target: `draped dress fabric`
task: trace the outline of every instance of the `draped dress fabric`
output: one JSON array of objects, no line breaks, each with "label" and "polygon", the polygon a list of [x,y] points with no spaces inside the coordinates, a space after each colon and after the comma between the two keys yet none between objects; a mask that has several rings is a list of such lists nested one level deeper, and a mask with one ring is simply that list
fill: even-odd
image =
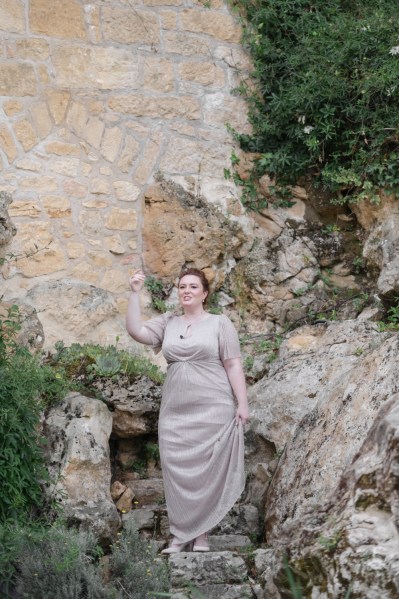
[{"label": "draped dress fabric", "polygon": [[159,351],[161,347],[168,364],[166,380],[163,389],[158,428],[160,452],[166,502],[171,532],[179,542],[187,542],[206,532],[218,524],[239,498],[245,486],[243,428],[241,422],[236,426],[235,419],[236,407],[232,389],[223,366],[223,360],[241,357],[237,332],[227,316],[210,314],[188,327],[182,318],[170,312],[143,323],[151,334],[154,351]]}]

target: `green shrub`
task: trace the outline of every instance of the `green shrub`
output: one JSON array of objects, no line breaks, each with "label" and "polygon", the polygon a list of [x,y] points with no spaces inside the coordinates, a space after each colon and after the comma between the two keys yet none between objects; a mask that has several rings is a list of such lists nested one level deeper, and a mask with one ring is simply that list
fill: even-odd
[{"label": "green shrub", "polygon": [[148,599],[158,592],[164,592],[168,590],[169,586],[168,574],[166,564],[157,554],[157,546],[150,541],[141,539],[133,523],[126,522],[119,541],[113,546],[113,552],[110,557],[111,579],[116,588],[124,593],[122,596],[132,599]]},{"label": "green shrub", "polygon": [[[238,90],[248,101],[250,121],[253,127],[253,135],[237,135],[243,150],[259,153],[249,178],[245,180],[236,174],[236,181],[244,187],[243,201],[252,208],[262,205],[258,183],[259,178],[266,173],[275,180],[277,191],[306,178],[334,194],[337,202],[367,198],[375,201],[380,187],[397,194],[399,186],[398,136],[399,118],[399,24],[396,0],[274,0],[234,0],[233,4],[243,17],[245,24],[243,41],[251,53],[254,65],[253,78],[257,85],[244,81]],[[233,166],[238,157],[233,156]]]}]

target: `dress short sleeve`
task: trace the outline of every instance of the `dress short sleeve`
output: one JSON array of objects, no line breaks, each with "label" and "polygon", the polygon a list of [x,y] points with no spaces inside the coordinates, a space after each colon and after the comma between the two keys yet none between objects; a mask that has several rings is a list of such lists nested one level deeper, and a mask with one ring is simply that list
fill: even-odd
[{"label": "dress short sleeve", "polygon": [[153,349],[155,353],[159,353],[161,350],[166,326],[169,320],[173,315],[170,311],[151,319],[143,322],[143,327],[150,333],[152,342],[151,344]]},{"label": "dress short sleeve", "polygon": [[219,354],[222,361],[229,359],[237,358],[241,358],[241,353],[239,340],[237,332],[231,320],[225,315],[220,315],[219,338]]}]

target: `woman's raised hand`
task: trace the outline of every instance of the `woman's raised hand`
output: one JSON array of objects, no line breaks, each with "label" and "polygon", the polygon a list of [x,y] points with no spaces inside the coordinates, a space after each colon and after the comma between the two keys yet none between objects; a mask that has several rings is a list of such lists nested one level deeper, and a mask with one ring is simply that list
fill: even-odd
[{"label": "woman's raised hand", "polygon": [[139,292],[142,288],[144,284],[145,278],[146,278],[144,273],[142,270],[138,270],[130,277],[129,282],[131,289],[134,292]]}]

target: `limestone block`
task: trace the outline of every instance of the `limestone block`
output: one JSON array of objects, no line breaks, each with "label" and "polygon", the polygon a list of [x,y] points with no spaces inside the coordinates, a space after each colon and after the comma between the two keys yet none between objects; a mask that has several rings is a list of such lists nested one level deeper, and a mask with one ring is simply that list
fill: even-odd
[{"label": "limestone block", "polygon": [[39,82],[45,85],[49,84],[50,82],[50,77],[49,72],[47,69],[46,65],[42,64],[37,65],[38,78]]},{"label": "limestone block", "polygon": [[243,99],[218,92],[206,96],[204,104],[204,122],[213,127],[225,128],[227,123],[240,130],[250,133],[249,125],[247,119],[247,105]]},{"label": "limestone block", "polygon": [[140,150],[141,146],[139,142],[131,135],[126,135],[124,141],[122,150],[120,153],[118,163],[118,167],[122,172],[127,173],[132,165],[139,155]]},{"label": "limestone block", "polygon": [[139,87],[139,65],[135,55],[121,48],[109,47],[101,47],[79,46],[71,45],[57,47],[53,53],[53,62],[55,69],[55,83],[60,86],[74,89],[91,87],[104,90],[122,88],[135,89]]},{"label": "limestone block", "polygon": [[92,250],[88,252],[88,256],[93,265],[98,266],[108,266],[108,267],[112,265],[112,260],[110,256],[109,257],[109,253],[103,250],[98,250],[96,251]]},{"label": "limestone block", "polygon": [[97,282],[99,278],[99,274],[94,270],[92,266],[85,261],[85,262],[77,264],[71,271],[71,276],[75,279],[89,283],[93,283],[93,284]]},{"label": "limestone block", "polygon": [[86,39],[86,34],[84,20],[84,14],[82,6],[77,0],[54,0],[50,3],[46,0],[31,0],[30,4],[29,19],[29,27],[32,32],[46,35],[50,37],[58,37],[70,39]]},{"label": "limestone block", "polygon": [[85,247],[82,243],[76,242],[68,242],[66,245],[66,251],[69,258],[74,259],[81,258],[84,256],[85,252]]},{"label": "limestone block", "polygon": [[[109,194],[110,192],[110,185],[108,180],[104,178],[97,177],[90,180],[90,193],[95,194]],[[87,207],[87,202],[83,204]]]},{"label": "limestone block", "polygon": [[28,177],[21,179],[19,183],[20,189],[25,190],[31,191],[46,192],[52,192],[57,190],[57,182],[54,178],[47,176],[42,176],[40,177]]},{"label": "limestone block", "polygon": [[82,132],[82,137],[91,145],[97,149],[100,147],[101,141],[105,127],[104,124],[100,118],[94,116],[89,118]]},{"label": "limestone block", "polygon": [[98,210],[109,206],[109,203],[103,200],[100,200],[96,198],[97,199],[92,199],[84,202],[81,204],[85,207]]},{"label": "limestone block", "polygon": [[42,203],[48,215],[52,218],[59,218],[66,217],[71,215],[71,205],[69,200],[67,197],[63,196],[46,195],[41,197]]},{"label": "limestone block", "polygon": [[40,162],[30,159],[32,158],[25,157],[15,162],[15,166],[17,169],[26,170],[34,172],[38,172],[42,170],[42,166]]},{"label": "limestone block", "polygon": [[79,198],[86,198],[88,190],[86,185],[73,180],[67,180],[63,182],[63,189],[66,194]]},{"label": "limestone block", "polygon": [[85,397],[77,393],[70,393],[60,405],[50,410],[46,420],[44,428],[48,443],[46,448],[51,479],[56,481],[53,491],[58,491],[60,501],[64,507],[66,517],[80,523],[80,527],[91,530],[102,542],[112,541],[119,527],[119,518],[110,493],[111,470],[110,466],[109,441],[112,424],[112,416],[104,403],[95,399]]},{"label": "limestone block", "polygon": [[33,223],[20,223],[18,229],[17,245],[19,253],[25,256],[19,259],[16,264],[17,271],[27,277],[35,277],[60,271],[64,269],[66,265],[64,253],[58,243],[54,239],[50,223],[48,222],[40,221]]},{"label": "limestone block", "polygon": [[23,109],[23,103],[17,100],[9,100],[5,102],[4,103],[3,108],[6,115],[10,117],[20,113]]},{"label": "limestone block", "polygon": [[102,231],[103,227],[103,216],[100,212],[89,210],[82,210],[79,215],[79,221],[82,232],[86,235],[96,235]]},{"label": "limestone block", "polygon": [[24,4],[21,0],[15,0],[11,3],[6,0],[0,0],[0,30],[15,33],[23,33],[25,29]]},{"label": "limestone block", "polygon": [[128,521],[133,521],[135,525],[139,531],[149,531],[153,532],[155,529],[155,516],[156,514],[154,510],[144,508],[142,509],[137,509],[133,510],[129,513],[122,516],[122,520],[124,523]]},{"label": "limestone block", "polygon": [[159,44],[159,29],[157,17],[154,13],[137,9],[112,7],[104,7],[102,12],[103,22],[103,29],[104,39],[126,44],[134,44],[139,43],[151,46]]},{"label": "limestone block", "polygon": [[104,240],[104,244],[107,249],[112,253],[118,255],[124,254],[126,250],[121,238],[120,235],[113,235],[115,236],[106,237]]},{"label": "limestone block", "polygon": [[49,135],[52,129],[52,123],[46,102],[41,102],[32,106],[30,110],[35,129],[39,137],[43,139]]},{"label": "limestone block", "polygon": [[70,177],[77,177],[79,169],[80,164],[80,160],[77,158],[62,158],[64,159],[53,160],[50,164],[50,170],[58,174]]},{"label": "limestone block", "polygon": [[111,163],[115,160],[118,155],[122,139],[122,133],[119,127],[114,127],[112,128],[106,128],[104,134],[101,146],[101,153],[103,157]]},{"label": "limestone block", "polygon": [[225,83],[224,70],[210,62],[184,62],[179,64],[179,71],[180,77],[184,80],[190,81],[205,86],[215,88],[223,87]]},{"label": "limestone block", "polygon": [[209,35],[219,40],[239,43],[241,38],[241,29],[231,16],[226,13],[208,9],[204,10],[198,9],[186,9],[180,13],[180,17],[182,26],[186,31],[205,34]]},{"label": "limestone block", "polygon": [[73,102],[69,108],[67,116],[67,123],[71,130],[75,132],[79,136],[83,137],[83,133],[88,119],[88,113],[86,107],[82,104],[78,102]]},{"label": "limestone block", "polygon": [[136,210],[130,209],[124,209],[115,207],[106,215],[105,220],[105,225],[108,229],[112,229],[124,231],[132,231],[136,230],[137,224],[137,214]]},{"label": "limestone block", "polygon": [[181,6],[184,2],[184,0],[144,0],[144,5],[149,6]]},{"label": "limestone block", "polygon": [[116,503],[116,508],[117,506],[118,511],[125,513],[130,512],[132,508],[132,501],[134,497],[134,495],[133,491],[129,488],[127,488],[123,493]]},{"label": "limestone block", "polygon": [[134,173],[134,181],[139,185],[144,185],[153,174],[166,137],[159,131],[155,131],[151,136],[146,145],[142,153],[140,161]]},{"label": "limestone block", "polygon": [[0,191],[0,246],[8,244],[16,233],[16,229],[11,220],[9,214],[8,210],[8,206],[12,203],[12,197],[7,193],[3,191]]},{"label": "limestone block", "polygon": [[4,124],[0,126],[0,147],[5,153],[9,162],[13,163],[17,156],[17,149],[15,145],[14,140],[10,131],[7,126]]},{"label": "limestone block", "polygon": [[19,58],[24,59],[38,61],[44,61],[48,59],[50,55],[50,48],[48,40],[34,38],[27,39],[17,40],[15,44],[17,54]]},{"label": "limestone block", "polygon": [[[117,309],[114,299],[110,293],[91,284],[76,281],[63,278],[64,279],[40,283],[28,291],[26,301],[35,306],[41,316],[41,320],[46,334],[46,345],[50,346],[59,339],[63,339],[66,345],[75,342],[83,341],[87,342],[92,341],[97,343],[103,326],[112,334],[115,329],[114,322],[117,315]],[[121,331],[121,322],[117,322],[117,330]]]},{"label": "limestone block", "polygon": [[259,534],[259,510],[254,505],[246,504],[242,505],[234,506],[217,526],[212,530],[213,534],[236,534],[248,536]]},{"label": "limestone block", "polygon": [[132,202],[136,201],[141,191],[139,187],[128,181],[114,181],[113,186],[115,193],[116,197],[119,201],[128,202]]},{"label": "limestone block", "polygon": [[113,269],[106,272],[103,277],[100,283],[101,288],[105,289],[113,293],[119,293],[123,292],[128,291],[127,272]]},{"label": "limestone block", "polygon": [[122,494],[126,489],[126,486],[124,485],[119,481],[115,481],[111,486],[111,496],[114,501],[116,501]]},{"label": "limestone block", "polygon": [[243,548],[251,546],[251,541],[249,537],[245,535],[237,534],[227,534],[225,535],[209,535],[209,544],[211,551],[236,551]]},{"label": "limestone block", "polygon": [[70,93],[66,91],[61,91],[52,89],[54,90],[47,90],[46,93],[47,100],[51,115],[56,125],[61,124],[64,119],[66,111],[70,97]]},{"label": "limestone block", "polygon": [[137,249],[137,240],[135,239],[133,239],[128,241],[128,245],[130,249],[135,250]]},{"label": "limestone block", "polygon": [[196,176],[200,174],[220,177],[224,167],[228,167],[228,162],[229,150],[221,145],[217,145],[179,137],[172,137],[170,140],[161,160],[160,166],[160,170],[167,174],[171,174],[190,173]]},{"label": "limestone block", "polygon": [[210,40],[206,38],[195,35],[191,35],[185,32],[176,32],[168,31],[164,33],[164,46],[166,52],[186,56],[209,56],[211,49]]},{"label": "limestone block", "polygon": [[123,482],[133,491],[136,499],[142,507],[152,504],[158,504],[164,501],[164,488],[162,479],[152,478],[146,478],[148,479],[128,480]]},{"label": "limestone block", "polygon": [[37,83],[34,69],[32,65],[25,62],[13,62],[9,61],[3,63],[0,72],[0,96],[16,96],[20,97],[29,96],[34,96],[37,92]]},{"label": "limestone block", "polygon": [[59,141],[54,141],[46,144],[45,149],[48,154],[54,154],[58,156],[76,156],[80,154],[80,148],[76,145]]},{"label": "limestone block", "polygon": [[21,144],[25,151],[32,149],[36,144],[38,140],[37,139],[36,133],[31,123],[27,119],[23,119],[14,124],[14,128],[15,134],[18,140]]},{"label": "limestone block", "polygon": [[154,97],[136,94],[131,95],[115,96],[110,98],[108,103],[111,110],[140,117],[149,117],[159,119],[167,119],[184,118],[188,120],[196,120],[200,118],[200,108],[198,100],[189,96],[171,97]]},{"label": "limestone block", "polygon": [[88,4],[84,6],[86,18],[86,24],[88,29],[88,33],[89,39],[92,43],[97,43],[102,41],[101,24],[101,19],[100,6],[96,6],[92,4]]},{"label": "limestone block", "polygon": [[165,93],[170,92],[175,90],[174,66],[172,61],[160,58],[145,57],[143,67],[144,71],[143,88],[148,90],[157,91]]},{"label": "limestone block", "polygon": [[27,200],[23,201],[14,201],[11,205],[9,209],[9,213],[11,217],[23,217],[36,218],[40,216],[41,210],[39,205],[32,200]]},{"label": "limestone block", "polygon": [[169,10],[162,10],[164,11],[160,11],[161,25],[162,29],[171,30],[176,29],[177,23],[177,13],[173,11]]}]

